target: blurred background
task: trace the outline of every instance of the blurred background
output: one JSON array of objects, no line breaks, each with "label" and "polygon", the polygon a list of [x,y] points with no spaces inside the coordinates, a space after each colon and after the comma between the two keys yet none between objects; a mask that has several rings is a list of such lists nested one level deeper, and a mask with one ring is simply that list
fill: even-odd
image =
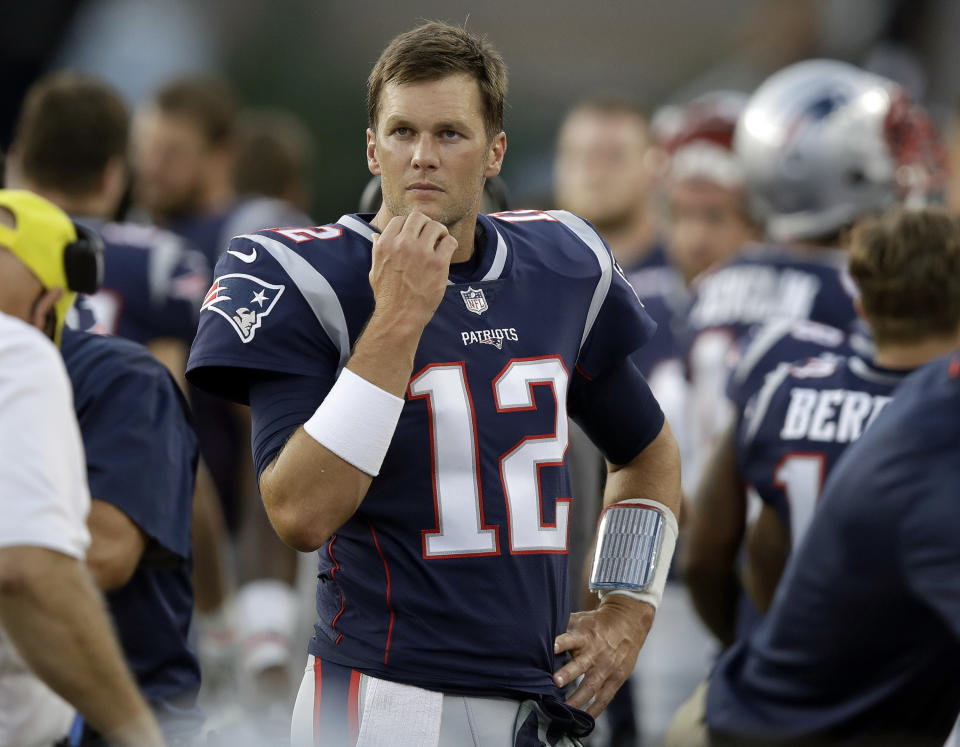
[{"label": "blurred background", "polygon": [[506,120],[509,148],[504,174],[517,206],[538,206],[550,200],[552,150],[559,118],[570,105],[584,96],[608,93],[634,98],[651,111],[661,104],[720,87],[749,91],[775,69],[805,57],[824,56],[851,61],[901,81],[946,127],[960,83],[951,73],[960,65],[951,30],[960,27],[960,4],[946,0],[676,0],[573,2],[566,0],[489,0],[481,4],[452,0],[405,3],[328,0],[3,0],[0,30],[0,149],[6,149],[25,88],[44,71],[68,67],[98,74],[118,87],[134,107],[175,74],[195,72],[220,73],[233,83],[244,105],[286,108],[303,119],[316,141],[310,214],[325,222],[353,209],[368,177],[363,155],[365,77],[386,41],[425,18],[458,22],[489,36],[506,59],[511,75]]}]

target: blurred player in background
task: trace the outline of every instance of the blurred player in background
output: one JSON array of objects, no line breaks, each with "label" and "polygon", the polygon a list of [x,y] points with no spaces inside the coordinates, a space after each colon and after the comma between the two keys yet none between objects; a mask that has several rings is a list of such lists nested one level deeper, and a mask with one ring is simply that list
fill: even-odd
[{"label": "blurred player in background", "polygon": [[[856,317],[839,237],[858,217],[900,202],[923,202],[944,190],[945,160],[940,142],[934,137],[927,115],[894,83],[843,63],[825,60],[799,62],[774,74],[753,94],[736,130],[735,147],[746,173],[750,202],[758,218],[764,220],[769,241],[701,279],[690,314],[691,340],[688,353],[693,405],[692,427],[702,441],[696,449],[693,477],[699,476],[709,452],[730,425],[735,409],[724,400],[725,383],[752,331],[774,319],[811,320],[846,331],[855,326]],[[755,367],[757,384],[770,367]]]},{"label": "blurred player in background", "polygon": [[[850,244],[850,273],[858,289],[857,306],[872,333],[877,349],[867,356],[848,349],[840,331],[803,322],[779,346],[794,343],[797,362],[780,364],[751,401],[736,433],[735,455],[726,459],[728,474],[698,492],[698,507],[689,531],[689,583],[702,618],[725,645],[731,645],[737,633],[736,610],[741,585],[736,560],[745,539],[747,555],[742,582],[759,612],[766,612],[791,549],[798,545],[813,517],[822,486],[843,452],[855,442],[888,404],[902,379],[914,368],[943,353],[960,318],[953,317],[960,292],[940,277],[953,260],[948,242],[954,222],[939,213],[893,211],[880,220],[870,219],[854,231]],[[747,484],[756,491],[763,504],[758,516],[746,527]]]},{"label": "blurred player in background", "polygon": [[[943,745],[960,710],[960,611],[956,583],[960,569],[960,504],[957,500],[960,393],[960,351],[924,366],[897,388],[889,404],[878,375],[888,378],[960,346],[960,221],[943,212],[896,212],[869,221],[854,232],[850,268],[863,293],[860,303],[877,341],[876,363],[868,368],[863,361],[824,359],[778,370],[768,381],[747,424],[762,440],[767,413],[778,413],[781,439],[811,450],[806,461],[782,462],[784,490],[791,502],[789,515],[781,502],[776,511],[783,550],[789,548],[788,528],[797,543],[766,618],[753,633],[722,656],[709,680],[677,715],[672,744],[688,747],[705,744],[804,744]],[[813,496],[795,506],[791,503],[801,478],[817,479],[816,469],[831,471],[816,509]]]},{"label": "blurred player in background", "polygon": [[86,523],[90,503],[79,430],[73,412],[69,382],[61,358],[42,332],[59,344],[65,316],[77,289],[93,293],[99,279],[99,249],[93,236],[79,236],[67,216],[50,203],[26,191],[0,190],[0,381],[2,411],[0,436],[4,455],[0,468],[4,499],[0,533],[0,744],[11,745],[66,744],[76,709],[115,745],[163,745],[162,737],[124,662],[99,595],[83,559],[91,540]]},{"label": "blurred player in background", "polygon": [[[327,226],[262,232],[236,238],[220,261],[187,369],[192,382],[252,406],[253,448],[265,503],[279,535],[301,551],[319,549],[318,620],[293,720],[294,745],[371,739],[394,744],[534,744],[540,729],[553,725],[559,736],[583,734],[600,711],[628,675],[662,592],[670,551],[659,554],[655,579],[632,584],[632,597],[610,592],[596,611],[569,615],[566,559],[569,483],[565,468],[567,405],[611,459],[607,493],[613,523],[645,517],[644,529],[626,528],[631,553],[640,552],[639,536],[649,530],[669,544],[675,537],[680,477],[675,441],[629,355],[652,333],[652,325],[597,234],[582,220],[564,212],[517,211],[477,217],[484,179],[499,172],[506,147],[502,118],[507,71],[489,44],[455,27],[433,22],[398,37],[386,48],[369,79],[368,166],[383,177],[384,204],[371,223],[351,214]],[[631,585],[603,564],[604,588],[626,591]],[[586,675],[574,692],[562,693],[581,673]],[[627,505],[620,501],[639,495],[657,497]]]},{"label": "blurred player in background", "polygon": [[[196,330],[199,307],[212,272],[203,255],[188,246],[180,237],[166,230],[113,220],[128,180],[128,154],[129,113],[119,94],[101,80],[77,74],[58,73],[36,81],[31,87],[22,106],[9,159],[8,182],[46,197],[104,239],[104,280],[98,293],[81,296],[68,316],[68,324],[77,328],[118,335],[142,344],[163,363],[183,388],[186,352]],[[227,593],[227,575],[224,562],[226,536],[219,500],[206,467],[201,465],[197,476],[196,499],[187,505],[193,512],[194,572],[198,611],[211,615],[223,606]],[[177,402],[173,397],[170,412],[157,412],[157,418],[177,418]]]},{"label": "blurred player in background", "polygon": [[[941,198],[946,174],[943,149],[924,112],[893,83],[843,63],[819,60],[798,63],[774,75],[752,96],[737,129],[736,146],[746,170],[751,199],[766,219],[771,238],[785,243],[758,248],[703,278],[690,319],[695,334],[690,360],[695,418],[703,441],[697,452],[703,465],[694,502],[693,540],[685,545],[687,577],[701,612],[724,641],[730,642],[733,619],[749,627],[755,615],[746,599],[738,613],[732,600],[739,586],[732,566],[745,531],[741,473],[737,462],[736,429],[746,403],[777,364],[825,352],[846,353],[862,334],[854,318],[853,286],[845,269],[846,255],[840,238],[856,218],[901,202],[917,204]],[[869,361],[868,346],[858,345]]]},{"label": "blurred player in background", "polygon": [[[250,153],[237,153],[239,111],[229,86],[217,79],[185,77],[168,82],[136,113],[132,141],[135,204],[155,223],[188,238],[214,264],[233,236],[269,227],[309,225],[309,218],[279,198],[237,193],[237,155],[249,165]],[[250,439],[249,415],[198,390],[191,391],[203,455],[212,472],[223,503],[228,525],[237,535],[238,580],[241,585],[234,600],[242,683],[251,695],[284,700],[289,690],[292,634],[295,621],[296,597],[292,587],[296,574],[296,554],[276,538],[262,507],[250,460],[243,457]]]},{"label": "blurred player in background", "polygon": [[119,94],[98,79],[71,73],[58,73],[37,81],[29,90],[21,111],[9,157],[8,185],[40,193],[102,236],[105,246],[105,271],[102,289],[86,299],[86,304],[93,312],[97,331],[121,336],[146,346],[182,381],[187,349],[195,333],[199,306],[210,279],[211,269],[205,258],[173,233],[155,228],[112,221],[128,183],[127,161],[129,113]]},{"label": "blurred player in background", "polygon": [[[664,155],[659,190],[667,215],[664,228],[670,269],[633,276],[632,283],[651,313],[667,330],[658,329],[656,359],[645,371],[670,420],[676,424],[684,462],[691,461],[695,439],[688,431],[688,393],[684,344],[692,289],[700,277],[717,265],[731,260],[758,237],[759,228],[751,216],[747,198],[744,168],[732,149],[735,129],[747,98],[738,92],[719,91],[702,95],[684,104],[666,106],[657,112],[653,125],[657,143]],[[685,490],[693,488],[685,473]]]},{"label": "blurred player in background", "polygon": [[307,126],[295,115],[285,110],[264,108],[248,108],[241,111],[237,124],[233,176],[234,191],[243,198],[260,196],[277,199],[306,215],[310,211],[313,197],[312,174],[316,164],[316,146]]}]

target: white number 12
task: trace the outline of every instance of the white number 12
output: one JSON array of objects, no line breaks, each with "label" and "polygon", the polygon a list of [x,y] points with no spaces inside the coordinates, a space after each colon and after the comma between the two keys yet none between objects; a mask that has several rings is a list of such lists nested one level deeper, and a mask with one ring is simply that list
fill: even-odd
[{"label": "white number 12", "polygon": [[[500,554],[497,528],[485,525],[483,518],[483,495],[479,471],[479,450],[474,409],[463,362],[429,365],[410,382],[410,399],[426,398],[431,424],[432,457],[437,528],[423,531],[424,557],[455,557]],[[551,524],[544,523],[539,482],[539,466],[562,465],[568,444],[568,425],[566,407],[568,374],[562,360],[555,356],[512,360],[492,382],[497,411],[503,413],[536,409],[532,387],[540,384],[551,385],[556,401],[556,416],[553,434],[526,436],[499,459],[500,474],[506,502],[511,553],[566,553],[570,498],[556,498],[556,520]]]}]

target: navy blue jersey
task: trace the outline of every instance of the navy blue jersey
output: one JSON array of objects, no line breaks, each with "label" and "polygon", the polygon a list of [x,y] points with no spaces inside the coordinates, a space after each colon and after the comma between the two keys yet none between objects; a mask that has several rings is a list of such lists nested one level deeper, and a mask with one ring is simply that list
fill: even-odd
[{"label": "navy blue jersey", "polygon": [[192,249],[173,233],[130,223],[115,223],[82,219],[83,223],[98,233],[104,240],[104,279],[100,290],[78,306],[78,318],[70,321],[73,327],[122,337],[144,344],[159,338],[176,338],[189,345],[195,335],[200,303],[211,278],[211,267],[200,253]]},{"label": "navy blue jersey", "polygon": [[200,213],[178,217],[170,222],[168,228],[185,239],[202,252],[211,266],[215,266],[221,254],[234,236],[274,227],[309,225],[310,219],[282,200],[258,196],[248,196],[235,201],[228,209],[214,213]]},{"label": "navy blue jersey", "polygon": [[197,440],[188,418],[186,403],[166,369],[141,346],[122,339],[65,329],[61,349],[74,392],[74,402],[86,452],[87,472],[92,498],[108,502],[122,511],[150,538],[138,567],[126,585],[105,595],[127,660],[146,699],[150,702],[169,736],[198,729],[202,719],[194,704],[201,680],[197,659],[187,640],[193,609],[193,594],[190,575],[192,498],[197,456]]},{"label": "navy blue jersey", "polygon": [[724,329],[734,341],[740,339],[753,328],[774,319],[811,320],[846,331],[854,324],[857,318],[852,299],[852,284],[845,270],[846,253],[835,250],[821,250],[802,253],[785,247],[758,246],[723,265],[704,274],[697,283],[688,321],[693,338],[709,330]]},{"label": "navy blue jersey", "polygon": [[772,507],[791,535],[792,545],[796,546],[810,524],[825,480],[844,451],[857,440],[892,399],[894,390],[909,372],[882,368],[858,356],[839,357],[827,353],[796,364],[781,364],[767,379],[740,425],[737,437],[737,454],[741,474],[764,502]]},{"label": "navy blue jersey", "polygon": [[758,328],[742,342],[742,352],[737,355],[737,363],[727,382],[726,394],[740,415],[749,401],[761,389],[767,376],[782,363],[792,363],[823,355],[846,356],[858,352],[863,357],[870,357],[873,350],[861,343],[854,346],[854,339],[843,331],[820,323],[804,320],[775,319]]},{"label": "navy blue jersey", "polygon": [[733,737],[738,744],[815,741],[865,744],[942,745],[960,709],[960,542],[960,353],[927,364],[906,379],[891,402],[859,440],[851,444],[832,471],[807,534],[791,558],[768,615],[751,637],[738,643],[720,658],[709,683],[706,720],[713,733]]},{"label": "navy blue jersey", "polygon": [[[566,557],[571,495],[565,460],[569,411],[615,462],[628,461],[658,434],[664,418],[654,401],[633,417],[632,398],[618,395],[621,380],[633,381],[629,357],[656,329],[600,238],[587,223],[566,212],[522,211],[478,218],[477,256],[469,268],[459,267],[419,344],[403,412],[381,470],[358,510],[319,551],[318,624],[309,650],[317,656],[376,676],[440,690],[507,694],[536,693],[559,696],[550,676],[562,662],[553,654],[553,638],[564,630],[569,616]],[[359,216],[343,216],[337,224],[308,229],[267,231],[235,239],[217,266],[215,282],[207,296],[186,374],[195,384],[242,402],[251,399],[253,429],[262,430],[274,421],[258,402],[258,381],[278,376],[290,399],[314,392],[288,422],[278,424],[279,440],[256,460],[260,470],[286,437],[324,398],[374,307],[369,281],[372,227]],[[613,410],[613,425],[603,426],[597,413]],[[632,415],[617,422],[616,409]]]},{"label": "navy blue jersey", "polygon": [[649,380],[656,377],[658,368],[668,361],[677,360],[680,356],[679,341],[682,337],[681,325],[685,322],[689,294],[681,276],[669,263],[664,245],[659,242],[647,257],[639,262],[624,269],[624,273],[651,317],[657,324],[657,329],[648,344],[634,354],[634,359],[644,376]]}]

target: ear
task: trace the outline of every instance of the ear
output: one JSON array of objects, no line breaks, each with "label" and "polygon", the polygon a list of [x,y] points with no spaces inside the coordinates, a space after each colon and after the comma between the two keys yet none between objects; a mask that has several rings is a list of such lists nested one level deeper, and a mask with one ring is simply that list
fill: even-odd
[{"label": "ear", "polygon": [[853,298],[853,304],[858,317],[869,325],[869,321],[866,316],[864,310],[861,297],[857,296]]},{"label": "ear", "polygon": [[31,311],[30,323],[35,327],[52,338],[52,331],[48,329],[49,325],[49,320],[51,316],[55,305],[60,299],[63,293],[62,288],[54,288],[43,293],[36,301]]},{"label": "ear", "polygon": [[109,199],[111,204],[111,210],[115,209],[116,204],[120,201],[127,182],[127,172],[125,160],[117,155],[108,160],[103,172],[101,183],[102,194],[106,195]]},{"label": "ear", "polygon": [[507,142],[505,132],[501,131],[496,135],[491,143],[488,155],[487,164],[484,173],[484,177],[490,177],[498,175],[501,170],[503,161],[507,146]]},{"label": "ear", "polygon": [[368,128],[366,131],[366,152],[369,172],[374,175],[382,175],[382,170],[376,155],[376,136],[373,130]]}]

